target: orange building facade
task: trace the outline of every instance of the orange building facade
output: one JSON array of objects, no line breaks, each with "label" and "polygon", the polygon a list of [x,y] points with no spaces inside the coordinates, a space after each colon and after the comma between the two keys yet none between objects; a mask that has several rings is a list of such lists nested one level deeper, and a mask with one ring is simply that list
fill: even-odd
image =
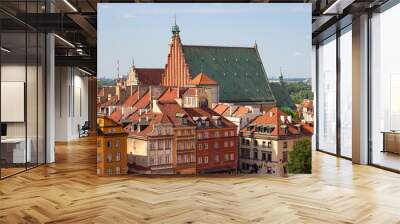
[{"label": "orange building facade", "polygon": [[104,116],[98,115],[97,120],[98,129],[97,138],[97,174],[100,176],[107,176],[122,175],[127,173],[127,135],[124,131],[121,125],[110,119]]}]

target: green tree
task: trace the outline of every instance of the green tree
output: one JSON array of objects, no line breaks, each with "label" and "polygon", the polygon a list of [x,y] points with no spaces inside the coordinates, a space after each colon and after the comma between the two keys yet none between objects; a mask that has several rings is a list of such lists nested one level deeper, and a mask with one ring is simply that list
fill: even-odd
[{"label": "green tree", "polygon": [[311,163],[312,159],[311,148],[311,142],[308,138],[307,140],[302,140],[295,142],[293,149],[289,154],[288,169],[289,173],[300,174],[311,174],[311,170],[312,166]]},{"label": "green tree", "polygon": [[290,108],[288,107],[283,107],[281,108],[280,109],[280,110],[288,115],[290,115],[293,119],[293,121],[298,122],[300,121],[300,119],[299,115]]}]

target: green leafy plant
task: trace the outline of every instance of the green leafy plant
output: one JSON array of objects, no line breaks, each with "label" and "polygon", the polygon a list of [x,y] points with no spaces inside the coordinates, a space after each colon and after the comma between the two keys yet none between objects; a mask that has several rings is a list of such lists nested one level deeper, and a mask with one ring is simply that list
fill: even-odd
[{"label": "green leafy plant", "polygon": [[311,143],[312,142],[308,139],[304,140],[300,140],[294,143],[293,150],[289,152],[289,154],[288,169],[289,173],[300,174],[311,174],[312,166],[311,161],[312,163]]}]

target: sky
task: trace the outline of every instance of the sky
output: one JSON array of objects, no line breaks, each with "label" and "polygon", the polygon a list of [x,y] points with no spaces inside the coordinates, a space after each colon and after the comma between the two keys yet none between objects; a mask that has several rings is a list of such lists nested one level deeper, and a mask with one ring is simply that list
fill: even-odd
[{"label": "sky", "polygon": [[180,29],[180,36],[183,44],[194,45],[207,45],[251,47],[256,40],[260,55],[268,77],[277,77],[282,69],[285,78],[311,77],[311,4],[276,4],[254,3],[233,4],[221,3],[197,3],[176,4],[144,3],[99,3],[98,8],[98,77],[103,78],[116,78],[119,70],[120,75],[127,75],[133,61],[136,67],[149,68],[165,68],[169,47],[169,41],[172,37],[171,28],[176,16],[176,22]]}]

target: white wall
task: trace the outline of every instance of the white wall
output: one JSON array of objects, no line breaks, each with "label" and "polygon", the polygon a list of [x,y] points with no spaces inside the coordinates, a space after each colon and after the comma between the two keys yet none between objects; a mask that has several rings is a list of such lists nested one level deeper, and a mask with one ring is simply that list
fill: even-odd
[{"label": "white wall", "polygon": [[86,120],[88,122],[88,78],[82,75],[85,75],[75,68],[67,67],[56,67],[55,100],[55,141],[67,141],[79,138],[78,125],[82,126]]}]

